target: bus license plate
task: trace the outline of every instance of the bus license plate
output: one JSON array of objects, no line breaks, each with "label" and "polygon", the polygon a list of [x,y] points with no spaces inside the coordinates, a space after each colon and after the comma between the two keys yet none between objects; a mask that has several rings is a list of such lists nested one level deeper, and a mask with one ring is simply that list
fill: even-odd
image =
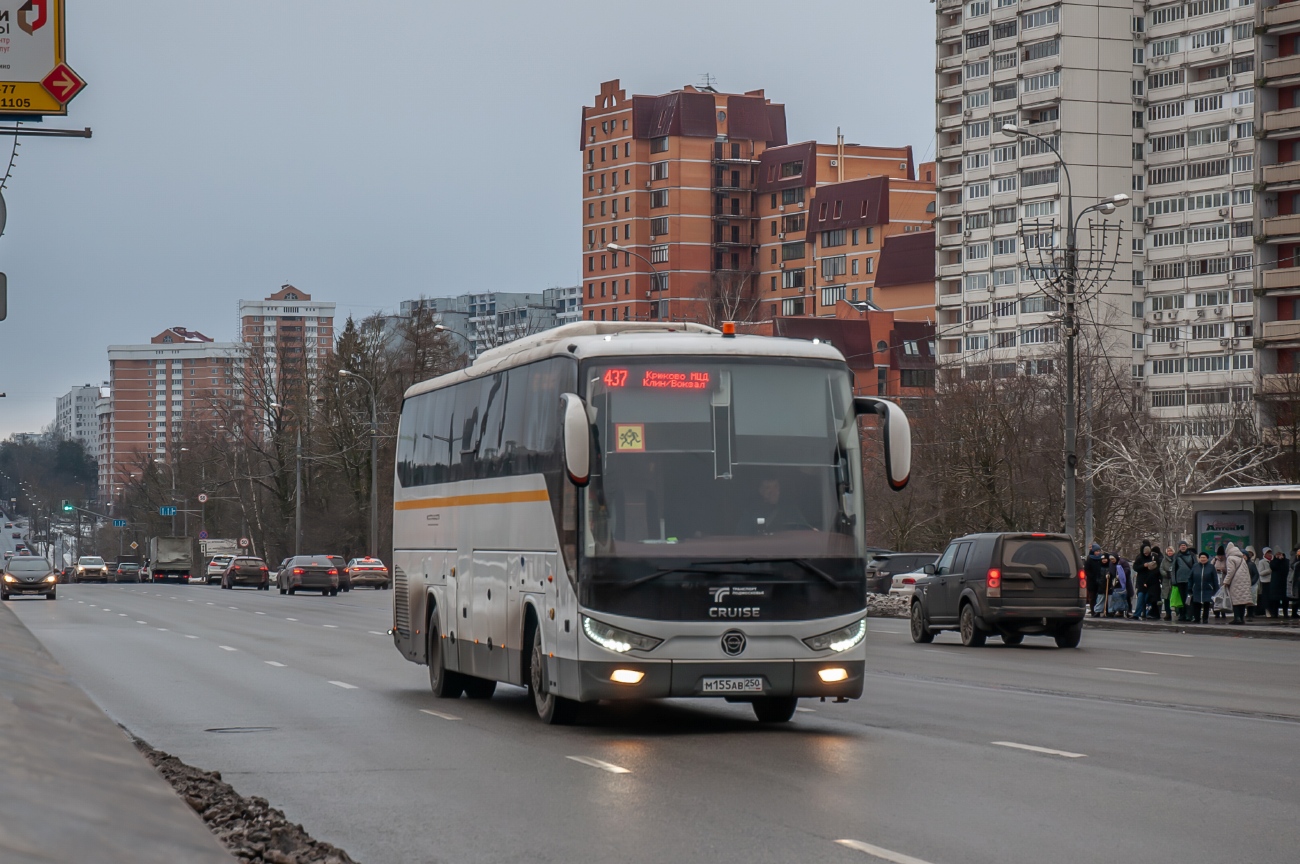
[{"label": "bus license plate", "polygon": [[702,678],[702,692],[707,693],[763,693],[763,679],[759,677],[727,677],[725,678]]}]

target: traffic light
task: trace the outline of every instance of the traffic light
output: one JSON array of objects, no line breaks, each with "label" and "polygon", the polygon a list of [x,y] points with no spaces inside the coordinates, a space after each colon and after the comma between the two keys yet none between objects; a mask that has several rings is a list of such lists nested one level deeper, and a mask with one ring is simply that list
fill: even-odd
[{"label": "traffic light", "polygon": [[62,502],[62,511],[66,513],[72,513],[76,509],[74,505],[71,501],[65,499]]}]

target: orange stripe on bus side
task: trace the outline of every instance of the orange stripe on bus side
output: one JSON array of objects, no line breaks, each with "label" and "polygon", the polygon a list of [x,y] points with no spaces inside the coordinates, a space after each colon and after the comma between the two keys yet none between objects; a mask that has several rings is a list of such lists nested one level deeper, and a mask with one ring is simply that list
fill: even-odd
[{"label": "orange stripe on bus side", "polygon": [[394,504],[394,510],[409,510],[480,505],[537,502],[546,502],[550,500],[546,489],[516,492],[488,493],[399,501]]}]

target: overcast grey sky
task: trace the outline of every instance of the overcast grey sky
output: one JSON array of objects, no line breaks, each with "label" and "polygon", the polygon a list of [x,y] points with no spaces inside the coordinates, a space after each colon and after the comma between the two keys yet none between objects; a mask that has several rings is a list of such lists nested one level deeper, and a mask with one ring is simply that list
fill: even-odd
[{"label": "overcast grey sky", "polygon": [[[0,267],[9,277],[9,318],[0,325],[0,436],[40,429],[53,419],[55,397],[74,385],[107,378],[107,344],[142,342],[173,324],[197,329],[220,340],[234,338],[237,299],[264,297],[286,281],[339,306],[340,318],[394,305],[406,298],[481,290],[533,290],[580,281],[579,112],[605,79],[620,78],[629,93],[654,94],[697,82],[707,71],[729,92],[759,89],[786,105],[790,140],[832,140],[838,124],[851,142],[914,146],[918,161],[933,154],[933,7],[924,0],[708,3],[697,0],[659,0],[655,4],[412,0],[206,0],[68,0],[68,62],[90,83],[63,118],[49,118],[45,126],[94,127],[93,140],[25,140],[7,191],[9,225],[0,243]],[[12,139],[0,138],[4,159]]]}]

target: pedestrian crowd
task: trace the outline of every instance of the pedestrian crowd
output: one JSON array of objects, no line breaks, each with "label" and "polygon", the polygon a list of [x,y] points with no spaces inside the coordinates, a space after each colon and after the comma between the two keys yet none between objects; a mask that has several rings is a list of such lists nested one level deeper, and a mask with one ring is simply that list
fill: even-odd
[{"label": "pedestrian crowd", "polygon": [[1228,624],[1243,625],[1250,618],[1274,618],[1300,621],[1300,546],[1290,554],[1265,547],[1261,557],[1249,544],[1243,551],[1232,541],[1218,547],[1214,554],[1193,551],[1187,542],[1161,550],[1158,544],[1142,541],[1140,554],[1131,560],[1121,554],[1106,552],[1094,543],[1085,559],[1084,570],[1090,616],[1209,623],[1211,616],[1221,620],[1232,614]]}]

